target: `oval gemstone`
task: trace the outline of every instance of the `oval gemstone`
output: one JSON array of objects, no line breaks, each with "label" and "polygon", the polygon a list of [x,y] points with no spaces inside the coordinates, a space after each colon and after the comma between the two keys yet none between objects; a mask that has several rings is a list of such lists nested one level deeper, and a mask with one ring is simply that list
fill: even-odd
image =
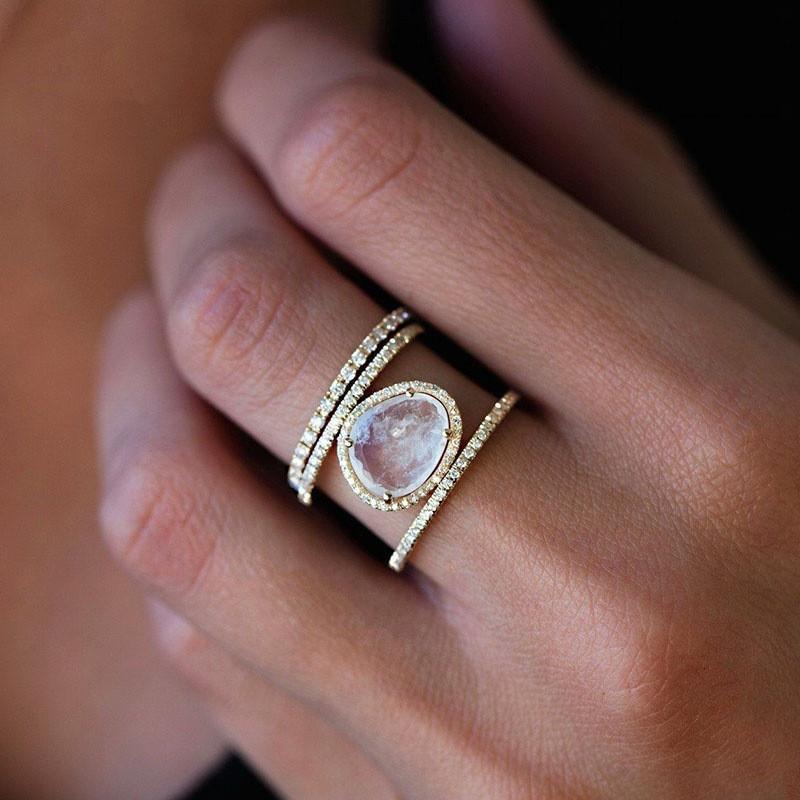
[{"label": "oval gemstone", "polygon": [[447,446],[446,430],[449,426],[449,415],[444,405],[438,399],[418,391],[413,396],[401,395],[389,398],[364,411],[354,424],[349,437],[353,443],[348,451],[352,468],[366,490],[380,499],[386,494],[399,498],[414,492],[430,478],[440,462]]}]

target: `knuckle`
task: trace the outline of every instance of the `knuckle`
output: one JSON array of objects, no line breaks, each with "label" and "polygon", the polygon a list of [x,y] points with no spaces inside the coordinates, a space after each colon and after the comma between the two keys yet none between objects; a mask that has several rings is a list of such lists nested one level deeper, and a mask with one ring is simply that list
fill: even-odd
[{"label": "knuckle", "polygon": [[689,604],[659,611],[645,610],[647,620],[628,636],[625,646],[617,650],[616,673],[607,693],[620,710],[631,739],[650,762],[686,765],[713,764],[726,770],[752,748],[753,722],[742,715],[742,699],[754,685],[768,685],[774,666],[763,661],[761,653],[741,646],[741,642],[729,634],[737,625],[735,617],[722,611],[710,616],[706,599],[697,594]]},{"label": "knuckle", "polygon": [[190,593],[199,582],[211,560],[216,540],[207,526],[195,492],[188,477],[184,458],[163,448],[147,450],[130,459],[120,471],[102,502],[101,521],[110,548],[126,569],[162,590],[175,594]]},{"label": "knuckle", "polygon": [[683,429],[682,445],[685,455],[684,460],[694,489],[699,491],[705,503],[730,492],[731,488],[739,482],[743,473],[749,472],[754,455],[751,451],[752,442],[745,423],[733,409],[716,408],[699,411],[692,420],[687,420]]},{"label": "knuckle", "polygon": [[179,668],[189,670],[195,665],[202,654],[208,640],[195,627],[182,617],[171,611],[165,611],[163,606],[154,605],[150,608],[156,639],[161,651]]},{"label": "knuckle", "polygon": [[276,162],[277,180],[294,203],[314,213],[337,219],[370,200],[411,171],[420,153],[422,137],[421,117],[415,111],[412,94],[395,80],[359,78],[334,86],[315,102],[303,117],[301,123],[279,151]]},{"label": "knuckle", "polygon": [[651,615],[648,624],[631,636],[621,653],[612,687],[618,696],[631,730],[656,753],[669,758],[675,757],[678,750],[683,754],[713,745],[706,741],[706,722],[713,728],[718,724],[722,729],[731,706],[720,702],[733,687],[734,678],[724,664],[719,642],[686,632],[678,619]]},{"label": "knuckle", "polygon": [[[235,677],[235,666],[225,663],[228,658],[221,658],[219,646],[193,626],[185,623],[178,625],[170,625],[166,631],[162,628],[158,632],[158,641],[161,651],[172,667],[186,682],[192,690],[210,704],[219,709],[229,706],[231,687],[231,678]],[[225,680],[220,680],[220,666],[224,673],[228,673]]]},{"label": "knuckle", "polygon": [[745,428],[736,466],[728,484],[723,487],[722,508],[730,520],[729,525],[748,552],[761,551],[765,554],[785,554],[795,560],[798,554],[798,532],[800,528],[800,471],[797,466],[800,449],[800,425],[796,416],[789,418],[782,414],[759,413]]},{"label": "knuckle", "polygon": [[246,396],[249,389],[260,404],[286,391],[306,361],[310,338],[295,334],[307,328],[302,317],[305,307],[297,295],[295,281],[289,271],[267,262],[263,249],[256,242],[241,240],[229,243],[206,256],[193,279],[175,301],[169,313],[168,330],[177,362],[188,379],[202,388],[225,391],[233,389]]},{"label": "knuckle", "polygon": [[[790,420],[768,404],[745,401],[728,404],[718,404],[695,417],[688,427],[684,442],[685,462],[690,482],[690,491],[705,522],[751,541],[760,538],[770,529],[776,535],[789,532],[778,516],[791,498],[796,497],[800,478],[791,462],[796,461],[797,443],[800,439],[796,420]],[[792,439],[795,445],[787,446]]]},{"label": "knuckle", "polygon": [[795,412],[787,413],[761,389],[735,374],[723,380],[714,379],[678,364],[668,370],[660,366],[642,379],[640,406],[645,398],[653,409],[650,428],[654,437],[648,441],[651,451],[659,453],[659,477],[670,499],[707,529],[724,530],[730,533],[758,525],[770,508],[782,503],[781,496],[799,479],[790,462],[796,459],[800,426]]},{"label": "knuckle", "polygon": [[238,241],[228,243],[206,255],[197,270],[171,307],[169,321],[170,334],[180,360],[188,364],[201,363],[204,367],[214,362],[226,363],[232,361],[238,364],[249,356],[268,329],[280,304],[280,299],[272,291],[268,292],[256,266],[261,257],[254,244]]}]

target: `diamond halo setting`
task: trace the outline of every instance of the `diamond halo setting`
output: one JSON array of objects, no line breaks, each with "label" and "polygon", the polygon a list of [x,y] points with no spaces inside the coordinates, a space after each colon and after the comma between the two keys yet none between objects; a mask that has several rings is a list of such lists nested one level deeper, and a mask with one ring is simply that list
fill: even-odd
[{"label": "diamond halo setting", "polygon": [[344,421],[337,442],[337,453],[342,472],[356,495],[363,501],[374,508],[385,511],[395,511],[413,506],[433,491],[446,474],[457,455],[462,433],[462,424],[460,412],[453,398],[442,388],[434,384],[418,381],[405,381],[375,392],[353,409]]}]

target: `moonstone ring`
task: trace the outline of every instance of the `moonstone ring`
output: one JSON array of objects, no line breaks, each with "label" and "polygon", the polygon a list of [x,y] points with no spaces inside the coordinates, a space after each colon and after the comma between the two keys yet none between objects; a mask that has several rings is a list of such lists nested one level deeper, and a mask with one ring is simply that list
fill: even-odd
[{"label": "moonstone ring", "polygon": [[517,401],[518,395],[510,390],[495,404],[461,452],[462,424],[461,414],[455,400],[442,388],[432,383],[410,380],[383,388],[362,399],[377,376],[396,355],[423,331],[406,309],[400,308],[387,315],[359,345],[337,375],[306,426],[289,466],[288,480],[301,502],[308,505],[322,463],[335,441],[341,471],[356,495],[373,508],[384,511],[407,509],[425,500],[424,504],[391,556],[389,566],[399,573],[434,515],[485,442]]}]

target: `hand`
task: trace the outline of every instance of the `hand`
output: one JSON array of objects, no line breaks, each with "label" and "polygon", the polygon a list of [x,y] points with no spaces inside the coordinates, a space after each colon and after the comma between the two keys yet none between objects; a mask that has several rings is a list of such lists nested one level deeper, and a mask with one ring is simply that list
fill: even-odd
[{"label": "hand", "polygon": [[367,31],[380,8],[371,0],[126,0],[122,3],[87,0],[0,0],[0,295],[5,298],[0,326],[0,510],[0,730],[0,798],[152,800],[178,795],[221,759],[225,743],[207,714],[154,646],[141,592],[98,545],[96,465],[91,436],[98,341],[110,310],[145,274],[141,231],[148,192],[164,161],[179,143],[194,140],[208,125],[216,75],[237,38],[256,21],[294,9],[324,8],[368,40]]},{"label": "hand", "polygon": [[[158,305],[140,294],[118,313],[108,338],[99,420],[107,487],[101,515],[112,552],[172,611],[159,613],[162,642],[237,744],[288,793],[299,797],[788,798],[800,792],[799,546],[800,361],[792,306],[739,254],[730,291],[697,253],[696,225],[709,236],[712,262],[736,243],[702,202],[661,136],[612,103],[563,60],[550,63],[554,76],[574,81],[574,125],[588,105],[600,141],[637,141],[640,149],[610,174],[632,182],[636,169],[670,188],[671,210],[693,221],[681,234],[660,197],[638,196],[614,214],[647,248],[610,226],[484,139],[375,58],[296,20],[270,24],[254,34],[235,57],[220,91],[220,115],[228,135],[259,170],[260,182],[226,142],[201,145],[182,157],[162,184],[150,229]],[[417,549],[407,578],[398,578],[353,544],[340,517],[322,502],[308,511],[248,461],[219,411],[286,463],[308,416],[343,360],[382,313],[369,298],[324,261],[299,228],[306,229],[455,339],[526,395],[475,460]],[[413,377],[443,385],[458,401],[470,433],[495,399],[461,371],[416,343],[382,374],[383,384]],[[381,514],[359,502],[330,458],[319,478],[325,494],[392,546],[414,513]],[[286,757],[290,742],[319,741],[297,764]],[[600,209],[614,197],[611,183],[592,190]],[[666,260],[659,243],[701,275]],[[741,292],[741,274],[757,289]]]}]

